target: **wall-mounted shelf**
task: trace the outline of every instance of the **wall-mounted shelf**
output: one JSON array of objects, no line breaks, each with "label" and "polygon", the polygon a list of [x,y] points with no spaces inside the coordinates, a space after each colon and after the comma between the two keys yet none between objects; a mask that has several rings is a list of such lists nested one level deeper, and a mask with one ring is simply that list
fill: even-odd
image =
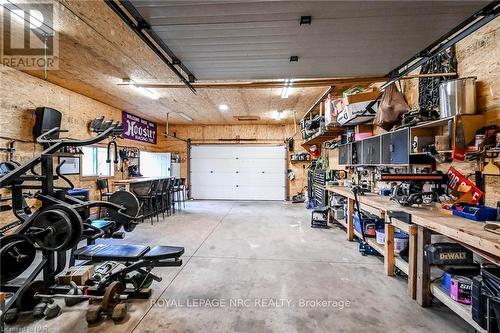
[{"label": "wall-mounted shelf", "polygon": [[339,164],[352,166],[361,165],[369,166],[386,165],[414,165],[419,164],[423,165],[436,163],[434,157],[424,152],[412,153],[412,144],[415,137],[424,137],[447,136],[450,138],[450,144],[452,149],[437,151],[440,153],[453,153],[458,144],[464,147],[473,140],[477,129],[481,128],[484,124],[484,115],[460,115],[418,124],[414,126],[400,129],[350,143],[339,145]]},{"label": "wall-mounted shelf", "polygon": [[324,129],[314,135],[310,138],[306,140],[302,143],[302,147],[308,151],[312,145],[317,145],[319,149],[321,145],[321,144],[327,141],[329,141],[336,138],[343,133],[344,130],[340,127],[332,126]]}]

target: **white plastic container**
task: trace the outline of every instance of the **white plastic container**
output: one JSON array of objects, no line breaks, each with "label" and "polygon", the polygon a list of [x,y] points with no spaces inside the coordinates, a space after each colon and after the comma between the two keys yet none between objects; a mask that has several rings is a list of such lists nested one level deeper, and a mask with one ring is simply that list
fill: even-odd
[{"label": "white plastic container", "polygon": [[[403,232],[395,232],[394,235],[394,253],[398,253],[404,249],[408,246],[408,238],[409,238],[408,234],[407,234]],[[376,232],[376,242],[381,245],[385,244],[385,230],[383,229],[377,229]]]}]

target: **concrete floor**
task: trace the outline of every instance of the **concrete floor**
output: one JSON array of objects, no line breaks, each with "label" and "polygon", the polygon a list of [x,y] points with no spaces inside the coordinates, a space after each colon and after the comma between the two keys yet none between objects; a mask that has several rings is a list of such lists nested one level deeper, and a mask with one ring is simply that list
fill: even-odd
[{"label": "concrete floor", "polygon": [[[390,278],[383,275],[383,261],[374,257],[363,257],[357,251],[356,243],[347,241],[344,230],[335,226],[329,229],[313,229],[309,227],[310,212],[301,205],[278,202],[244,202],[197,201],[188,203],[184,211],[152,225],[148,223],[140,225],[123,240],[112,241],[142,244],[180,245],[186,247],[182,267],[155,269],[163,278],[162,282],[154,284],[152,300],[131,302],[129,316],[124,323],[114,324],[110,319],[88,329],[84,317],[86,304],[64,309],[62,315],[50,321],[41,320],[30,325],[53,332],[204,332],[456,332],[472,332],[470,326],[443,306],[422,309],[406,295],[406,281],[401,277]],[[31,320],[25,317],[17,326]]]}]

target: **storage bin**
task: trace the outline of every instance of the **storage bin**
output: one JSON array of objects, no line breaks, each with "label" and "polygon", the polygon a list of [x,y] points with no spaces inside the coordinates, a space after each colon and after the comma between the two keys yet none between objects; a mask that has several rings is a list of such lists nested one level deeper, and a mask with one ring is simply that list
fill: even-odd
[{"label": "storage bin", "polygon": [[497,216],[497,211],[495,208],[479,205],[460,204],[459,206],[453,206],[452,211],[453,215],[454,215],[476,221],[495,221]]},{"label": "storage bin", "polygon": [[[358,233],[362,233],[362,224],[365,228],[365,236],[374,237],[376,236],[375,231],[377,229],[383,227],[385,221],[379,218],[364,218],[360,221],[359,217],[357,213],[355,213],[353,217],[354,227],[354,228]],[[374,224],[374,227],[367,230],[366,226],[370,224]]]},{"label": "storage bin", "polygon": [[[409,237],[407,233],[403,232],[395,232],[394,235],[394,252],[398,253],[404,249],[408,246],[408,241]],[[381,245],[385,244],[385,229],[377,229],[376,232],[376,242]]]}]

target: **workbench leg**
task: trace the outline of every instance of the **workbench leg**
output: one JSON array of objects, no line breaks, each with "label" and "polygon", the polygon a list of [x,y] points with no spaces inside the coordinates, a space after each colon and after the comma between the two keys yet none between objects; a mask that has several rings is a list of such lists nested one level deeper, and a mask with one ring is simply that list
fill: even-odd
[{"label": "workbench leg", "polygon": [[385,224],[385,244],[384,265],[385,271],[387,276],[394,276],[395,267],[394,246],[394,226],[391,224]]},{"label": "workbench leg", "polygon": [[409,244],[408,267],[408,294],[412,299],[416,299],[417,267],[417,225],[410,225],[408,229],[409,235]]},{"label": "workbench leg", "polygon": [[417,240],[417,292],[416,299],[418,304],[424,307],[427,307],[431,305],[432,297],[430,290],[430,285],[431,281],[430,274],[430,266],[427,259],[424,254],[424,248],[426,245],[431,243],[431,231],[428,229],[418,225]]},{"label": "workbench leg", "polygon": [[353,221],[354,211],[354,200],[350,198],[348,198],[347,222],[347,239],[352,242],[354,235],[354,224],[353,226],[354,220]]}]

